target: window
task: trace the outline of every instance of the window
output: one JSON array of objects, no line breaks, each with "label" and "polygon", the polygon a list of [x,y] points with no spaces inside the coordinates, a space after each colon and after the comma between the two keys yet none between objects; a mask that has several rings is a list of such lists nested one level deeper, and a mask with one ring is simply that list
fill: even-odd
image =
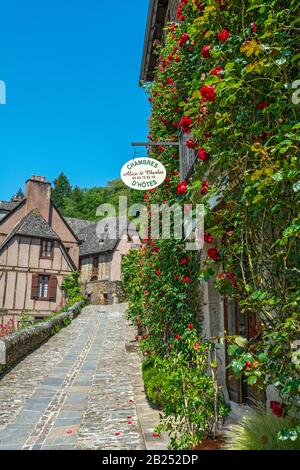
[{"label": "window", "polygon": [[94,257],[92,261],[92,267],[93,273],[99,274],[98,273],[99,267],[99,257]]},{"label": "window", "polygon": [[32,289],[31,298],[34,300],[46,300],[55,302],[57,293],[57,277],[52,275],[42,274],[33,274],[32,279]]},{"label": "window", "polygon": [[99,256],[95,257],[93,257],[92,262],[92,273],[91,280],[94,281],[98,280],[99,270]]},{"label": "window", "polygon": [[39,275],[38,284],[38,298],[41,299],[48,299],[49,285],[49,276],[41,275]]},{"label": "window", "polygon": [[192,171],[197,159],[197,154],[195,150],[188,148],[186,144],[188,140],[192,138],[192,135],[190,134],[181,133],[180,138],[180,144],[179,148],[180,156],[180,181],[187,180],[191,175]]},{"label": "window", "polygon": [[41,243],[41,248],[40,257],[43,258],[48,259],[52,259],[53,255],[53,241],[47,240],[42,240]]}]

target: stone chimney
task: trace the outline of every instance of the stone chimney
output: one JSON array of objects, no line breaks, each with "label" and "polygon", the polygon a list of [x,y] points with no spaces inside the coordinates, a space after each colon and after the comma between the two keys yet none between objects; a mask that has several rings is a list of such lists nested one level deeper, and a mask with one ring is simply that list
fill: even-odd
[{"label": "stone chimney", "polygon": [[38,209],[41,214],[46,221],[49,222],[50,214],[51,183],[46,182],[45,176],[33,176],[26,182],[26,215],[34,209]]}]

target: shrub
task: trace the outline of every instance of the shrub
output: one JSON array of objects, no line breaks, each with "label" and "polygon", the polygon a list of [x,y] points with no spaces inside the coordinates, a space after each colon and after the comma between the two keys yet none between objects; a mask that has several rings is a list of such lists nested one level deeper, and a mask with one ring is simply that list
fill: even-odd
[{"label": "shrub", "polygon": [[33,316],[29,311],[23,310],[25,311],[22,311],[19,322],[19,329],[26,329],[34,325],[35,321]]},{"label": "shrub", "polygon": [[214,342],[202,341],[190,324],[182,336],[176,334],[176,341],[170,354],[163,357],[156,357],[156,363],[162,378],[162,385],[159,391],[159,399],[162,404],[161,424],[158,429],[168,431],[171,437],[171,448],[177,450],[193,449],[197,445],[201,443],[204,438],[220,438],[222,419],[228,415],[230,409],[223,401],[217,381],[217,365],[215,347]]},{"label": "shrub", "polygon": [[251,415],[244,418],[240,424],[232,425],[226,433],[226,439],[225,450],[300,450],[300,436],[294,441],[290,440],[292,439],[280,440],[277,435],[286,428],[294,427],[293,418],[289,417],[284,417],[278,418],[269,410],[265,410],[262,406],[251,413]]},{"label": "shrub", "polygon": [[164,401],[162,394],[162,390],[165,382],[167,380],[163,371],[158,362],[152,358],[144,360],[142,368],[143,372],[143,378],[146,394],[149,399],[154,405],[158,406],[162,406]]},{"label": "shrub", "polygon": [[78,272],[72,272],[72,273],[64,277],[64,279],[62,285],[62,289],[69,304],[72,305],[85,299],[84,295],[82,293],[79,281],[80,273]]}]

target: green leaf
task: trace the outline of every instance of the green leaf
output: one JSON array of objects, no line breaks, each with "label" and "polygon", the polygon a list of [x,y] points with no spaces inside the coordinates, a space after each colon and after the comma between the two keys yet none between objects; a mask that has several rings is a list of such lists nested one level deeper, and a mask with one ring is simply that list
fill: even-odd
[{"label": "green leaf", "polygon": [[258,355],[258,358],[259,362],[263,363],[267,362],[268,359],[266,354],[264,353],[262,353]]},{"label": "green leaf", "polygon": [[239,336],[237,337],[236,337],[234,341],[235,341],[236,344],[240,347],[244,348],[248,343],[248,339],[244,337]]},{"label": "green leaf", "polygon": [[300,191],[300,181],[299,181],[293,185],[293,191],[296,192]]},{"label": "green leaf", "polygon": [[231,356],[232,356],[238,351],[239,347],[240,346],[236,345],[233,344],[229,346],[228,349],[228,355]]},{"label": "green leaf", "polygon": [[234,373],[237,374],[238,374],[243,370],[244,366],[244,362],[237,360],[233,360],[231,364],[231,367]]},{"label": "green leaf", "polygon": [[252,375],[247,378],[247,382],[249,385],[253,385],[257,383],[257,377],[254,375]]},{"label": "green leaf", "polygon": [[257,194],[252,201],[253,204],[255,204],[262,200],[263,198],[264,200],[264,196],[261,194]]}]

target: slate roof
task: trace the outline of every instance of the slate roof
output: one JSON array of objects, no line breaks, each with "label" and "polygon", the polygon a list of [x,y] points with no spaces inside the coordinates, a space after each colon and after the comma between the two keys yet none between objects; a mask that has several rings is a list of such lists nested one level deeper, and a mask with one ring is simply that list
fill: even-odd
[{"label": "slate roof", "polygon": [[23,202],[24,199],[16,201],[0,201],[0,211],[3,211],[10,212]]},{"label": "slate roof", "polygon": [[8,241],[12,239],[13,236],[18,235],[34,237],[49,239],[54,240],[59,240],[59,237],[41,215],[37,209],[34,209],[17,223],[17,224],[8,235],[4,240],[0,246],[0,250],[6,245]]},{"label": "slate roof", "polygon": [[56,240],[60,240],[56,233],[41,215],[37,209],[34,209],[28,214],[19,222],[15,228],[15,234],[43,238]]},{"label": "slate roof", "polygon": [[[127,218],[109,218],[105,219],[107,226],[105,227],[103,223],[95,223],[78,219],[73,219],[67,218],[66,220],[74,231],[77,236],[82,242],[80,246],[80,256],[84,256],[113,251],[118,243],[119,239],[120,221],[124,223],[127,222]],[[116,230],[114,230],[114,223],[116,223]]]},{"label": "slate roof", "polygon": [[68,217],[64,217],[67,223],[76,235],[78,236],[79,233],[84,229],[91,225],[94,225],[94,223],[90,221],[73,218]]},{"label": "slate roof", "polygon": [[25,198],[17,201],[0,201],[0,222],[5,218],[13,211],[24,202],[27,200]]}]

